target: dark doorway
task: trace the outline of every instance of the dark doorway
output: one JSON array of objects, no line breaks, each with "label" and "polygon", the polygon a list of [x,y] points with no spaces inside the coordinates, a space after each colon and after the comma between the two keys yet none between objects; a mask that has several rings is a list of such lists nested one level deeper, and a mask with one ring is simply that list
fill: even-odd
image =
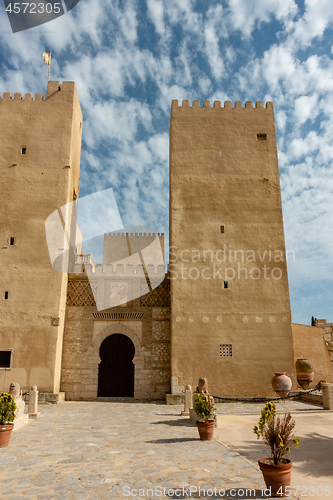
[{"label": "dark doorway", "polygon": [[121,334],[113,334],[106,338],[102,343],[100,349],[100,354],[101,362],[99,366],[98,393],[98,397],[134,397],[134,367],[133,360],[135,353],[135,348],[133,343],[129,337]]}]

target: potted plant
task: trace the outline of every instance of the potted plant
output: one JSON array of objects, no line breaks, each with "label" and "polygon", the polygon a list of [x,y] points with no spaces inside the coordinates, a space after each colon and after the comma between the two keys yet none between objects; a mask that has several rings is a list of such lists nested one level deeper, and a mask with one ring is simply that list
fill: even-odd
[{"label": "potted plant", "polygon": [[197,393],[195,399],[195,411],[199,421],[196,422],[200,437],[201,440],[209,440],[213,439],[213,432],[215,424],[215,412],[214,401],[213,397],[208,394]]},{"label": "potted plant", "polygon": [[13,422],[15,418],[15,414],[16,406],[13,396],[7,393],[2,392],[0,396],[0,447],[4,447],[8,446],[12,431],[14,426]]},{"label": "potted plant", "polygon": [[293,430],[296,423],[289,412],[280,417],[276,413],[276,406],[274,402],[267,402],[265,406],[261,411],[261,417],[257,426],[253,429],[258,439],[262,437],[265,444],[269,446],[271,450],[271,457],[259,460],[259,466],[264,478],[267,488],[270,489],[271,496],[278,497],[289,496],[291,492],[289,487],[291,480],[292,461],[284,457],[289,452],[292,444],[296,448],[301,440],[293,435]]}]

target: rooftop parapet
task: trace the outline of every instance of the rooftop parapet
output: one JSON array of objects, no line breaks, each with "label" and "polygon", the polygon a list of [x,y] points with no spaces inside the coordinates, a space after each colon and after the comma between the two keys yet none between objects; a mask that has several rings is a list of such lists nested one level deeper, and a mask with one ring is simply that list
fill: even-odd
[{"label": "rooftop parapet", "polygon": [[20,101],[18,100],[27,101],[39,101],[46,100],[50,97],[56,93],[61,91],[65,92],[69,89],[72,91],[73,86],[75,86],[75,82],[64,81],[61,85],[59,81],[48,81],[46,95],[45,100],[42,93],[36,93],[33,100],[33,93],[25,93],[24,99],[21,92],[15,92],[14,96],[9,92],[4,92],[2,96],[0,93],[0,101],[4,100],[7,101]]},{"label": "rooftop parapet", "polygon": [[228,108],[245,109],[273,109],[273,102],[270,101],[266,102],[265,108],[262,101],[257,101],[253,107],[253,101],[246,101],[244,107],[242,101],[235,101],[234,108],[232,108],[232,104],[231,101],[225,101],[223,107],[220,101],[214,101],[212,107],[210,101],[208,100],[203,101],[202,107],[199,100],[194,100],[191,107],[188,100],[183,100],[180,106],[178,100],[172,100],[171,108],[198,108],[223,109]]},{"label": "rooftop parapet", "polygon": [[[134,266],[130,264],[126,266],[119,264],[114,265],[110,264],[106,265],[98,264],[94,267],[89,264],[85,264],[85,270],[88,275],[102,275],[105,277],[109,277],[113,279],[118,278],[136,278],[145,276],[145,270],[143,265]],[[152,265],[147,265],[146,270],[148,274],[149,278],[165,276],[165,269],[164,265],[160,265],[156,266]],[[73,272],[82,272],[80,267],[77,264]]]},{"label": "rooftop parapet", "polygon": [[118,236],[119,237],[133,236],[137,237],[138,236],[151,237],[149,238],[154,237],[156,238],[158,236],[160,237],[165,234],[163,233],[141,233],[131,232],[127,233],[116,231],[117,232],[104,233],[104,236],[107,237],[113,237]]}]

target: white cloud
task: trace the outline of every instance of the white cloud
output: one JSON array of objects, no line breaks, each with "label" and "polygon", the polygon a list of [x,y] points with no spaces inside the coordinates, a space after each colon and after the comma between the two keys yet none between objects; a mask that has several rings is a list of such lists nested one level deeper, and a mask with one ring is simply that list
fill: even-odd
[{"label": "white cloud", "polygon": [[122,227],[122,222],[114,195],[113,190],[111,189],[107,189],[80,198],[78,204],[78,224],[82,232],[83,240],[87,240]]},{"label": "white cloud", "polygon": [[294,23],[292,37],[303,47],[308,46],[314,38],[320,38],[323,36],[325,29],[333,22],[333,4],[331,0],[305,0],[304,4],[305,6],[305,12],[301,19]]},{"label": "white cloud", "polygon": [[129,102],[116,102],[114,101],[100,102],[93,104],[89,107],[87,117],[91,127],[93,137],[96,142],[100,142],[105,139],[115,139],[121,141],[133,141],[139,125],[147,129],[151,122],[151,114],[147,105],[144,105],[138,101],[130,98]]},{"label": "white cloud", "polygon": [[295,100],[294,113],[295,117],[297,121],[300,125],[304,124],[308,119],[312,120],[315,119],[319,112],[317,105],[318,101],[318,94],[314,94],[310,96],[306,95],[300,97]]},{"label": "white cloud", "polygon": [[285,130],[287,119],[287,115],[285,111],[279,110],[275,115],[276,124],[279,131],[283,132]]},{"label": "white cloud", "polygon": [[185,86],[190,86],[192,83],[192,79],[191,64],[190,55],[185,43],[183,43],[179,51],[179,55],[176,59],[175,62],[177,70],[177,83],[181,83]]},{"label": "white cloud", "polygon": [[171,100],[178,100],[180,105],[181,105],[182,100],[186,100],[190,98],[187,90],[183,87],[176,85],[169,86],[162,83],[160,85],[160,95],[158,101],[158,105],[164,112],[169,114],[170,110]]},{"label": "white cloud", "polygon": [[[90,167],[97,170],[100,169],[100,161],[96,155],[89,153],[84,152],[83,154],[84,156],[84,160],[88,163]],[[83,159],[82,157],[81,159]]]},{"label": "white cloud", "polygon": [[220,79],[224,71],[224,65],[223,60],[220,54],[219,45],[219,40],[216,34],[214,26],[211,24],[206,24],[205,29],[204,27],[205,43],[206,53],[212,73],[216,80]]},{"label": "white cloud", "polygon": [[184,18],[190,19],[192,13],[191,2],[190,0],[164,0],[164,7],[169,19],[172,24],[176,24],[180,22],[184,22]]},{"label": "white cloud", "polygon": [[199,78],[198,82],[200,90],[201,90],[202,94],[207,96],[210,88],[211,88],[211,81],[210,79],[206,77],[201,77],[203,78]]},{"label": "white cloud", "polygon": [[169,153],[169,137],[167,133],[162,133],[164,134],[157,134],[149,138],[148,143],[148,145],[154,156],[154,157],[158,159],[158,161],[166,162],[168,161]]},{"label": "white cloud", "polygon": [[263,75],[270,88],[273,92],[277,89],[281,82],[293,80],[295,86],[300,83],[302,79],[300,73],[297,60],[290,49],[285,45],[273,45],[270,50],[265,52],[261,63]]},{"label": "white cloud", "polygon": [[127,0],[125,3],[124,12],[120,15],[119,19],[119,23],[123,34],[129,42],[134,42],[137,40],[137,29],[138,23],[137,19],[135,5],[133,0]]},{"label": "white cloud", "polygon": [[146,0],[147,4],[147,7],[149,16],[155,27],[156,32],[160,35],[164,35],[165,31],[166,31],[165,27],[164,18],[164,10],[163,1],[161,0]]},{"label": "white cloud", "polygon": [[291,141],[288,148],[288,153],[291,160],[296,158],[300,158],[305,156],[319,149],[320,140],[318,136],[315,132],[311,131],[305,138],[296,138]]},{"label": "white cloud", "polygon": [[268,22],[272,16],[286,24],[296,15],[298,9],[296,3],[292,0],[229,0],[230,18],[233,29],[240,30],[244,36],[249,37],[257,24],[259,25],[264,22]]}]

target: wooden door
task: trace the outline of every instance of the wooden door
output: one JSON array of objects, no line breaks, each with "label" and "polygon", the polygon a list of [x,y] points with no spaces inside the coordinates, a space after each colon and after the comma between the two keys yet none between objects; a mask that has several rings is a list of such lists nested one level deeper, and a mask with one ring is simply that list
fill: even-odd
[{"label": "wooden door", "polygon": [[121,334],[113,334],[106,338],[101,345],[100,350],[100,355],[101,361],[99,368],[98,397],[134,397],[134,367],[133,360],[135,353],[135,348],[133,343],[129,337]]}]

